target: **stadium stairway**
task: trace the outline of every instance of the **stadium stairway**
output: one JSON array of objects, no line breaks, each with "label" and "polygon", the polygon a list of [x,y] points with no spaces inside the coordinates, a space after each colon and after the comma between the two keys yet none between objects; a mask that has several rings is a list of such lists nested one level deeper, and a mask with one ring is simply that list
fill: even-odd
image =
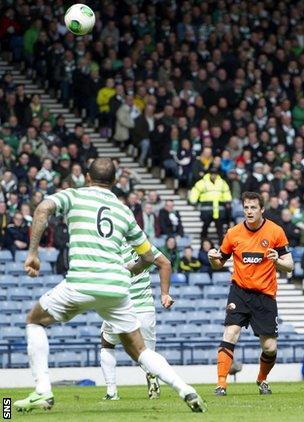
[{"label": "stadium stairway", "polygon": [[279,285],[277,297],[279,316],[283,323],[287,325],[292,325],[295,329],[296,332],[303,334],[304,332],[304,297],[302,289],[298,287],[293,283],[288,283],[288,279],[279,278]]},{"label": "stadium stairway", "polygon": [[[159,178],[153,176],[149,169],[140,166],[134,157],[128,156],[126,152],[121,151],[120,148],[116,147],[106,138],[102,138],[96,130],[87,126],[85,118],[77,117],[69,109],[64,107],[58,100],[47,93],[47,88],[40,87],[16,68],[0,58],[0,76],[9,71],[12,73],[14,82],[17,84],[21,83],[25,85],[25,91],[27,95],[39,94],[43,105],[49,109],[54,114],[61,114],[65,116],[67,126],[71,131],[76,123],[82,123],[85,128],[86,132],[90,134],[91,140],[97,149],[100,156],[106,156],[119,158],[122,166],[126,166],[135,171],[141,179],[141,183],[135,186],[135,188],[141,188],[147,191],[156,189],[163,200],[169,199],[174,200],[176,210],[180,212],[181,217],[184,228],[185,235],[191,237],[192,241],[191,243],[194,248],[198,249],[200,245],[200,234],[202,225],[199,211],[188,204],[186,199],[183,198],[172,189],[168,188],[166,184]],[[213,223],[212,224],[209,230],[209,238],[217,243],[217,237]]]}]

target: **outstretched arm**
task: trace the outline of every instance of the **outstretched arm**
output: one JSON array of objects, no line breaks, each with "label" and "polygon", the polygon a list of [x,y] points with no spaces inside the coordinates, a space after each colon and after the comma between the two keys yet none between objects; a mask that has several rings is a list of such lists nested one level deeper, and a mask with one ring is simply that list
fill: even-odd
[{"label": "outstretched arm", "polygon": [[51,200],[43,200],[38,206],[35,211],[33,219],[31,239],[30,240],[29,253],[24,265],[25,270],[29,276],[34,277],[38,275],[40,267],[40,262],[38,256],[38,249],[41,238],[43,233],[47,226],[49,216],[55,213],[56,207],[55,202]]},{"label": "outstretched arm", "polygon": [[161,294],[161,303],[163,307],[167,309],[170,308],[174,301],[171,297],[169,293],[170,286],[170,282],[172,270],[171,264],[169,260],[162,254],[154,261],[154,264],[158,267],[159,271],[160,280]]}]

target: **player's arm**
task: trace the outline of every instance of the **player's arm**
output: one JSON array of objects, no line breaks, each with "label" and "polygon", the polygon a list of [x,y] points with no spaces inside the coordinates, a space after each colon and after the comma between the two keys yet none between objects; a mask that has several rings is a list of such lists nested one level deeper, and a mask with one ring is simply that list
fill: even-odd
[{"label": "player's arm", "polygon": [[171,297],[169,293],[170,285],[170,280],[172,272],[172,269],[170,261],[162,254],[156,258],[154,262],[154,264],[158,267],[159,271],[160,280],[161,296],[161,303],[163,307],[167,309],[170,308],[174,301]]},{"label": "player's arm", "polygon": [[137,246],[133,246],[133,248],[137,253],[139,257],[138,261],[132,266],[128,268],[129,270],[133,275],[137,275],[141,273],[155,261],[155,257],[152,251],[150,242],[146,239],[141,245]]},{"label": "player's arm", "polygon": [[280,250],[276,249],[269,248],[267,252],[267,258],[274,263],[275,266],[278,271],[285,272],[289,272],[293,271],[294,267],[294,264],[293,259],[291,253],[285,253],[281,255]]},{"label": "player's arm", "polygon": [[38,275],[40,267],[40,261],[38,255],[38,249],[39,245],[42,235],[45,230],[47,226],[49,217],[56,212],[56,205],[54,201],[47,199],[39,204],[36,209],[34,213],[32,226],[30,243],[28,255],[24,265],[25,270],[29,276],[34,277]]},{"label": "player's arm", "polygon": [[225,263],[229,257],[230,256],[225,254],[219,250],[218,250],[214,248],[212,249],[210,249],[208,253],[208,259],[212,268],[212,269],[219,270],[217,269],[222,269]]}]

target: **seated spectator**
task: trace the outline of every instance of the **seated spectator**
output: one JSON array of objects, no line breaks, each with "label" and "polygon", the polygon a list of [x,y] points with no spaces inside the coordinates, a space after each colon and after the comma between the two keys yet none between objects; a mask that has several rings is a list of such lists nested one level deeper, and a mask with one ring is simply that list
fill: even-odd
[{"label": "seated spectator", "polygon": [[69,236],[68,229],[67,225],[62,217],[58,217],[54,225],[54,247],[59,250],[59,252],[56,263],[56,273],[64,275],[67,273],[69,265],[68,262],[68,248]]},{"label": "seated spectator", "polygon": [[31,215],[33,215],[36,208],[42,201],[43,199],[43,194],[41,192],[37,191],[35,192],[33,192],[32,197],[29,204],[30,206]]},{"label": "seated spectator", "polygon": [[71,188],[79,188],[84,186],[85,184],[85,177],[82,172],[81,166],[78,164],[74,164],[72,165],[71,174],[64,180],[68,183]]},{"label": "seated spectator", "polygon": [[170,260],[173,272],[178,272],[180,263],[180,255],[178,250],[176,241],[175,237],[171,236],[169,236],[166,240],[165,245],[161,250],[166,257]]},{"label": "seated spectator", "polygon": [[192,179],[193,175],[192,171],[193,163],[195,158],[195,154],[192,149],[190,141],[186,138],[181,140],[181,145],[176,157],[176,161],[179,166],[179,179],[181,186],[190,187],[192,184]]},{"label": "seated spectator", "polygon": [[160,235],[160,227],[158,218],[153,212],[153,205],[147,202],[143,207],[142,212],[137,214],[137,221],[139,225],[144,231],[149,239],[153,240],[155,237],[159,237]]},{"label": "seated spectator", "polygon": [[208,272],[211,276],[212,270],[211,265],[208,258],[208,252],[209,250],[214,248],[214,246],[213,242],[208,239],[202,239],[201,244],[200,250],[198,256],[198,258],[201,264],[201,268],[200,271],[203,272]]},{"label": "seated spectator", "polygon": [[49,158],[45,158],[42,163],[42,166],[36,176],[36,180],[38,181],[42,179],[43,179],[47,180],[48,186],[49,188],[53,187],[53,181],[56,175],[56,174],[52,167],[52,162]]},{"label": "seated spectator", "polygon": [[65,119],[64,115],[61,115],[61,114],[56,117],[56,123],[53,129],[54,134],[60,139],[63,145],[66,145],[69,135],[69,130],[65,123]]},{"label": "seated spectator", "polygon": [[48,152],[47,148],[45,144],[40,138],[38,135],[37,130],[34,126],[28,126],[26,135],[21,138],[18,150],[19,154],[22,150],[25,143],[30,143],[32,146],[32,152],[38,156],[38,157],[42,158],[46,156]]},{"label": "seated spectator", "polygon": [[298,245],[299,244],[300,236],[300,230],[296,225],[292,223],[292,216],[291,212],[287,209],[283,209],[281,213],[281,224],[280,224],[283,229],[284,230],[289,242],[290,247],[294,247]]},{"label": "seated spectator", "polygon": [[9,193],[7,199],[7,207],[10,218],[14,218],[13,217],[17,211],[19,206],[19,199],[17,191],[15,191]]},{"label": "seated spectator", "polygon": [[6,199],[8,195],[11,192],[15,191],[17,188],[16,177],[15,179],[14,175],[11,170],[6,170],[2,176],[1,185],[2,190],[5,197]]},{"label": "seated spectator", "polygon": [[21,180],[26,180],[29,167],[29,155],[26,153],[21,153],[18,159],[17,165],[13,168],[13,171],[19,182]]},{"label": "seated spectator", "polygon": [[52,128],[52,124],[48,121],[44,121],[41,128],[40,137],[43,142],[44,142],[48,149],[53,145],[61,146],[62,142],[60,138],[56,135]]},{"label": "seated spectator", "polygon": [[112,191],[115,195],[119,197],[123,197],[127,198],[129,194],[132,190],[132,184],[131,184],[129,179],[127,176],[121,175],[119,178],[117,183],[113,186]]},{"label": "seated spectator", "polygon": [[281,219],[282,207],[279,202],[279,200],[277,196],[271,196],[269,202],[269,206],[264,213],[264,217],[274,222],[279,225],[281,224]]},{"label": "seated spectator", "polygon": [[142,208],[138,195],[134,192],[132,192],[128,194],[127,198],[126,203],[133,213],[136,220],[139,220],[139,216],[142,212]]},{"label": "seated spectator", "polygon": [[193,174],[192,183],[194,184],[203,177],[208,170],[210,168],[213,161],[212,148],[208,147],[204,147],[199,156],[194,163],[192,169]]},{"label": "seated spectator", "polygon": [[24,224],[24,220],[23,216],[20,212],[16,212],[13,218],[13,222],[7,226],[7,230],[4,237],[3,244],[4,248],[10,250],[14,258],[16,250],[23,250],[28,249],[29,243],[29,235],[28,228],[26,224]]},{"label": "seated spectator", "polygon": [[149,190],[146,200],[146,202],[150,203],[153,209],[153,212],[158,218],[160,209],[163,208],[164,204],[157,192],[156,190],[151,190],[150,192]]},{"label": "seated spectator", "polygon": [[93,159],[97,158],[98,155],[97,148],[92,144],[90,136],[87,134],[83,134],[81,138],[80,155],[81,162],[83,167],[84,167],[87,160],[93,158]]},{"label": "seated spectator", "polygon": [[3,241],[9,222],[9,217],[7,212],[6,203],[4,202],[0,202],[0,247],[1,249],[3,245]]},{"label": "seated spectator", "polygon": [[57,168],[57,170],[60,175],[62,180],[64,180],[70,175],[71,167],[71,162],[70,155],[67,153],[62,153],[59,157],[59,164]]},{"label": "seated spectator", "polygon": [[174,209],[174,202],[170,200],[166,200],[164,208],[160,209],[159,215],[160,231],[160,235],[175,236],[179,236],[183,237],[184,233],[183,227],[179,212]]},{"label": "seated spectator", "polygon": [[187,246],[189,247],[184,248],[183,255],[179,265],[179,270],[184,273],[195,272],[199,271],[201,268],[201,263],[198,258],[193,257],[193,250],[191,246]]}]

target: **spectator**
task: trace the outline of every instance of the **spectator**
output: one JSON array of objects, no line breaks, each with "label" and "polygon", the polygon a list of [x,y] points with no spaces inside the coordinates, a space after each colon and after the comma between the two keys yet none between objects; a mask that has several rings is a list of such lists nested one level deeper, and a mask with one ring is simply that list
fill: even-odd
[{"label": "spectator", "polygon": [[200,155],[196,160],[193,165],[193,170],[192,168],[193,176],[193,181],[192,179],[193,185],[203,177],[210,167],[213,161],[212,148],[210,147],[204,147]]},{"label": "spectator", "polygon": [[159,212],[162,207],[163,209],[164,204],[156,190],[150,190],[148,193],[147,198],[147,202],[151,204],[153,211],[153,212],[157,217],[159,214]]},{"label": "spectator", "polygon": [[202,239],[206,237],[209,225],[214,220],[220,242],[223,237],[223,223],[227,222],[227,214],[230,210],[230,204],[232,199],[229,187],[226,181],[221,178],[217,169],[212,167],[209,172],[199,181],[195,184],[190,193],[189,200],[190,204],[199,204],[201,212],[201,218],[203,225],[201,235]]},{"label": "spectator", "polygon": [[211,277],[212,270],[208,257],[208,252],[209,250],[214,248],[213,242],[208,239],[202,239],[201,242],[201,246],[199,251],[198,258],[201,264],[200,272],[208,272]]},{"label": "spectator", "polygon": [[169,236],[166,240],[165,245],[161,250],[166,257],[168,258],[171,263],[172,268],[173,272],[178,272],[180,263],[180,256],[179,251],[178,251],[175,237],[171,236]]},{"label": "spectator", "polygon": [[52,162],[49,158],[45,158],[42,163],[42,166],[36,176],[36,180],[38,181],[42,179],[46,180],[49,188],[53,186],[53,181],[56,175],[56,174],[52,167]]},{"label": "spectator", "polygon": [[125,99],[125,103],[122,104],[117,111],[116,116],[116,124],[115,129],[114,138],[113,138],[115,142],[124,146],[129,143],[130,137],[130,129],[133,129],[135,125],[134,122],[135,118],[138,116],[138,112],[134,112],[133,96],[127,95]]},{"label": "spectator", "polygon": [[150,149],[150,140],[151,132],[153,132],[155,126],[154,109],[153,105],[148,104],[145,109],[144,114],[140,114],[135,120],[135,125],[132,131],[132,141],[134,145],[140,149],[139,162],[142,165],[144,165]]},{"label": "spectator", "polygon": [[184,247],[183,256],[181,260],[180,259],[179,270],[184,273],[196,272],[200,271],[201,267],[201,263],[198,259],[193,256],[193,250],[191,246],[189,246],[185,248]]},{"label": "spectator", "polygon": [[73,164],[71,168],[71,174],[65,179],[71,188],[79,188],[84,186],[85,184],[85,177],[82,173],[82,170],[80,165],[78,164]]},{"label": "spectator", "polygon": [[114,96],[116,92],[114,86],[114,79],[108,77],[105,87],[101,88],[98,92],[97,95],[97,103],[99,107],[100,117],[100,125],[102,128],[106,128],[110,127],[110,104],[109,104],[111,97],[113,97]]},{"label": "spectator", "polygon": [[166,200],[164,208],[160,209],[159,213],[160,233],[161,235],[172,236],[179,236],[183,237],[184,233],[183,227],[180,215],[178,211],[174,210],[174,202],[170,200]]},{"label": "spectator", "polygon": [[0,247],[2,250],[3,244],[3,242],[5,235],[9,222],[9,218],[6,207],[6,203],[4,202],[0,202]]},{"label": "spectator", "polygon": [[282,208],[280,205],[279,200],[277,196],[271,196],[269,202],[269,206],[264,213],[264,217],[271,220],[272,221],[279,225],[281,224],[281,220]]},{"label": "spectator", "polygon": [[80,154],[82,166],[85,167],[85,164],[88,160],[93,158],[93,159],[97,158],[98,154],[96,147],[92,144],[91,139],[89,134],[83,134],[81,138]]},{"label": "spectator", "polygon": [[13,258],[17,250],[24,250],[28,248],[29,244],[29,238],[28,227],[24,223],[23,215],[19,212],[15,212],[13,219],[13,222],[8,225],[4,238],[3,244],[4,248],[5,248],[11,251]]},{"label": "spectator", "polygon": [[67,272],[69,264],[68,263],[68,257],[69,237],[68,228],[62,217],[58,217],[54,225],[54,247],[60,251],[57,257],[56,266],[56,274],[62,274],[64,277]]},{"label": "spectator", "polygon": [[137,217],[137,221],[139,225],[144,231],[149,239],[153,242],[153,239],[160,236],[160,227],[158,218],[154,213],[152,204],[146,202],[144,206],[143,205],[142,213],[139,213]]},{"label": "spectator", "polygon": [[297,246],[299,244],[300,236],[300,230],[296,225],[292,223],[292,216],[291,212],[287,209],[283,209],[281,213],[281,226],[285,232],[286,235],[289,241],[289,246],[293,247]]}]

